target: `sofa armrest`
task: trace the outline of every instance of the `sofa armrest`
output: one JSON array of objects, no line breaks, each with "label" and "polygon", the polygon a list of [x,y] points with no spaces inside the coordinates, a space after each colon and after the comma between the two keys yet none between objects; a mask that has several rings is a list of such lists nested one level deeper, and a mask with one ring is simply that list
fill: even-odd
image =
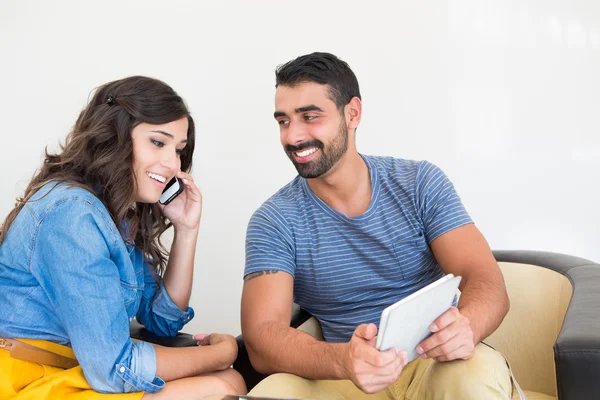
[{"label": "sofa armrest", "polygon": [[572,400],[596,398],[600,392],[600,337],[600,265],[588,260],[563,254],[534,251],[493,251],[496,261],[503,262],[514,262],[535,265],[553,270],[560,273],[569,279],[573,287],[573,293],[559,334],[554,346],[554,354],[556,369],[557,390],[558,398],[562,400]]},{"label": "sofa armrest", "polygon": [[[262,374],[255,370],[250,361],[247,349],[244,342],[243,336],[239,335],[236,339],[238,344],[238,356],[233,366],[244,378],[248,391],[249,391],[268,375]],[[311,318],[311,315],[294,303],[293,305],[290,326],[297,329],[304,322]]]},{"label": "sofa armrest", "polygon": [[557,380],[557,390],[559,399],[564,400],[594,398],[600,393],[600,300],[600,265],[588,265],[571,269],[567,275],[573,285],[573,295],[567,311],[561,331],[554,346]]},{"label": "sofa armrest", "polygon": [[197,346],[197,341],[193,339],[192,335],[185,333],[179,333],[175,336],[158,336],[149,331],[142,325],[138,322],[134,320],[130,326],[130,338],[136,339],[155,344],[167,347],[182,347]]}]

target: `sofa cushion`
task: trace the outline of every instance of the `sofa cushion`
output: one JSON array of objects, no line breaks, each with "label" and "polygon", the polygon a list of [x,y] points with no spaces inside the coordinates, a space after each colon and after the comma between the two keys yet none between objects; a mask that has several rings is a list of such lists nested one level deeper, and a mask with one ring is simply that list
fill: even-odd
[{"label": "sofa cushion", "polygon": [[500,266],[505,280],[510,302],[510,310],[499,328],[489,337],[485,341],[503,353],[510,363],[517,380],[523,389],[551,396],[557,396],[553,347],[561,328],[572,293],[572,285],[566,277],[552,270],[533,265],[501,262]]}]

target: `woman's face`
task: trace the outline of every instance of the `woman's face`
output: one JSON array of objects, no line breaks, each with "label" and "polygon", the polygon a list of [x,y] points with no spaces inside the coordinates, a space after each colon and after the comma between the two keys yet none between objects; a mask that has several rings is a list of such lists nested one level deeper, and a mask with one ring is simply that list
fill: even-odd
[{"label": "woman's face", "polygon": [[181,151],[185,148],[187,141],[188,119],[185,117],[163,125],[153,125],[146,123],[139,124],[132,131],[133,153],[133,167],[136,183],[136,201],[144,203],[156,203],[159,199],[162,192],[167,184],[181,168]]}]

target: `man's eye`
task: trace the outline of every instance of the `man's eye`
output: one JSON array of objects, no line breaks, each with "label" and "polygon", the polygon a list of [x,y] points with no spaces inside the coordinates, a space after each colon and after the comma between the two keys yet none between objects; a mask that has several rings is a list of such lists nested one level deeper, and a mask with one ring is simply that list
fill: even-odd
[{"label": "man's eye", "polygon": [[307,120],[313,120],[317,118],[317,116],[311,115],[308,115],[304,116],[304,119]]},{"label": "man's eye", "polygon": [[278,123],[280,125],[289,125],[289,120],[279,120]]},{"label": "man's eye", "polygon": [[163,147],[164,145],[164,143],[160,141],[154,139],[150,139],[152,143],[153,144],[158,147]]}]

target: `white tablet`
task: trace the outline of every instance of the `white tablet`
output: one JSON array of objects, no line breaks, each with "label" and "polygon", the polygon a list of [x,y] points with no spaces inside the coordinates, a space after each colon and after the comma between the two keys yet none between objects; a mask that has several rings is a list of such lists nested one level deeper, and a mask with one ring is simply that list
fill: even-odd
[{"label": "white tablet", "polygon": [[449,274],[406,297],[383,310],[381,317],[376,345],[377,349],[381,351],[394,347],[407,352],[410,362],[419,356],[415,349],[418,344],[432,334],[429,328],[432,323],[452,306],[461,278],[460,276],[455,277]]}]

